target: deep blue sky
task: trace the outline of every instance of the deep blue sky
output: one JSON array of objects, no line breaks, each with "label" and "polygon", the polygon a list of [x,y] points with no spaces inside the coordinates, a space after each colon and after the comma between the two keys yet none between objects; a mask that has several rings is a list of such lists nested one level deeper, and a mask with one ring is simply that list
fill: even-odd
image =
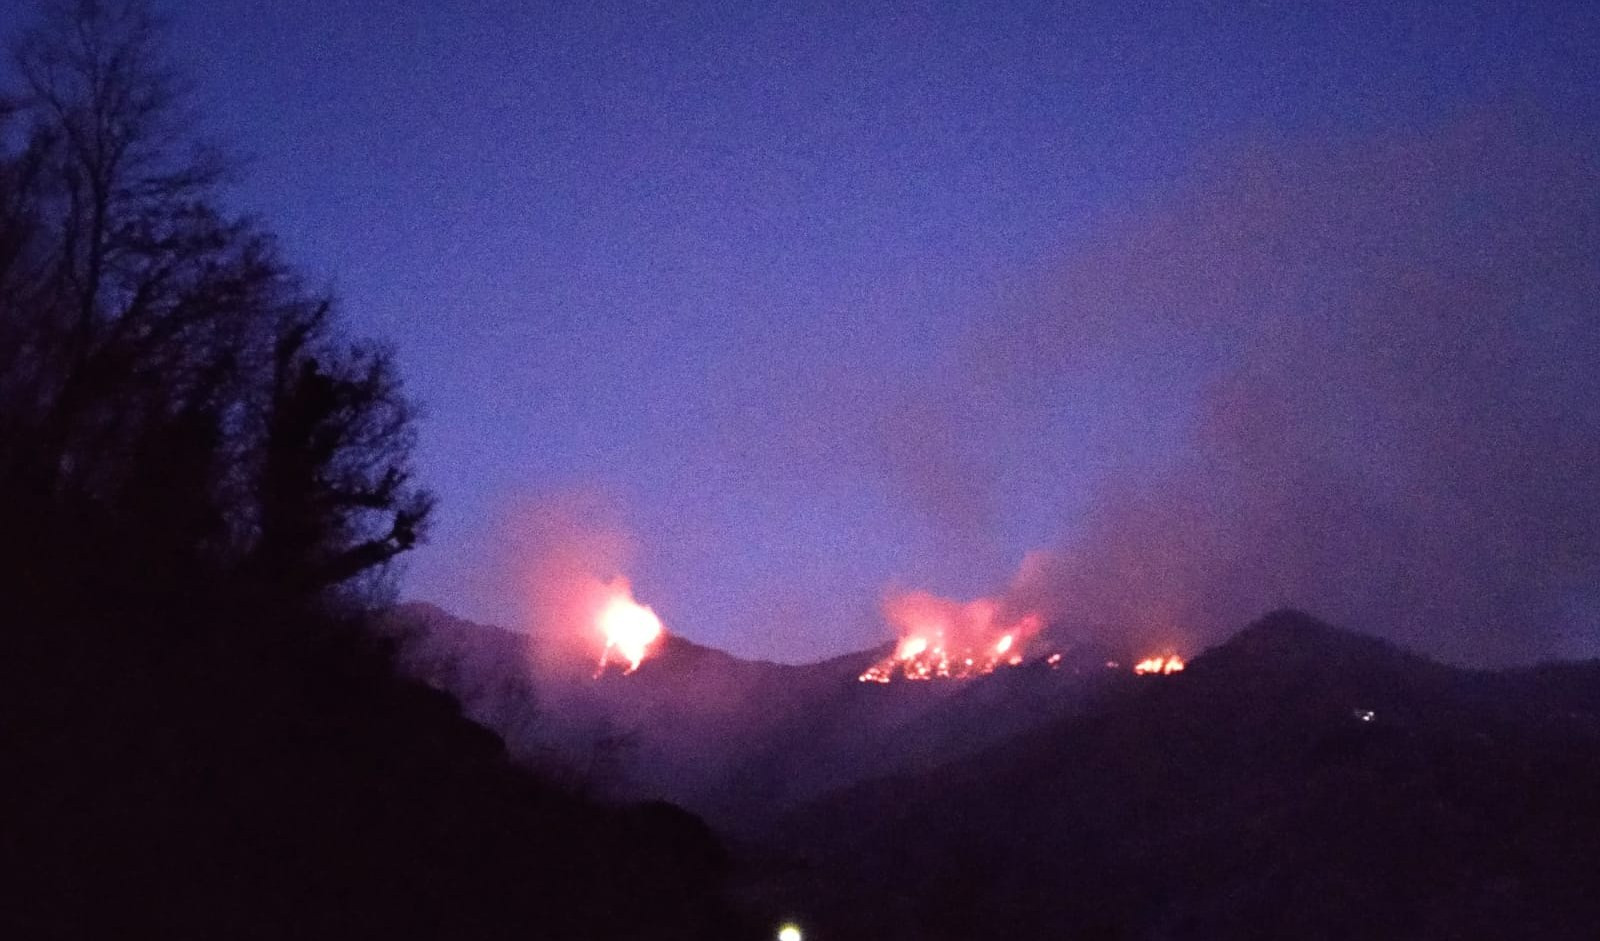
[{"label": "deep blue sky", "polygon": [[[412,560],[404,592],[479,618],[509,620],[516,603],[480,575],[503,562],[499,530],[524,507],[576,491],[597,496],[639,545],[631,573],[638,593],[681,633],[734,651],[794,660],[858,647],[882,638],[874,608],[888,583],[970,595],[1004,582],[1028,549],[1066,539],[1101,479],[1158,455],[1184,426],[1183,403],[1115,368],[1057,395],[1046,369],[1015,421],[951,421],[940,404],[964,344],[1023,305],[1048,272],[1132,212],[1155,205],[1240,149],[1391,133],[1509,99],[1559,114],[1596,107],[1596,18],[1578,5],[1336,3],[874,4],[391,2],[387,0],[170,0],[177,41],[219,137],[252,159],[236,199],[265,216],[299,265],[336,288],[358,328],[393,342],[411,390],[425,406],[420,469],[442,499],[434,539]],[[925,447],[960,452],[969,473],[919,475]],[[1180,390],[1191,363],[1167,364]]]}]

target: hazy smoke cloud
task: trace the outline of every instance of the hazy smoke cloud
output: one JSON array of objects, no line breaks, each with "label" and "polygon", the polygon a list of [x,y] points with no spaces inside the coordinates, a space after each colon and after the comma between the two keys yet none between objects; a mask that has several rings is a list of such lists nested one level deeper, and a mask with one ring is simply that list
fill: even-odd
[{"label": "hazy smoke cloud", "polygon": [[472,591],[475,596],[500,600],[491,617],[493,623],[529,634],[531,654],[544,666],[569,670],[596,662],[603,645],[595,626],[596,614],[608,595],[607,584],[625,576],[637,551],[637,542],[620,520],[615,501],[597,491],[565,491],[513,502],[502,514],[490,541],[474,561]]},{"label": "hazy smoke cloud", "polygon": [[[1020,316],[988,332],[981,346],[982,390],[1023,406],[1054,383],[1111,373],[1148,391],[1149,401],[1188,406],[1182,447],[1104,485],[1087,520],[1059,549],[1031,560],[1013,600],[1088,629],[1130,629],[1153,640],[1208,641],[1275,605],[1293,604],[1455,659],[1479,661],[1600,653],[1594,601],[1600,588],[1600,178],[1590,150],[1536,123],[1497,116],[1402,137],[1248,155],[1078,254]],[[1171,421],[1171,413],[1134,410],[1118,419],[1133,425]]]},{"label": "hazy smoke cloud", "polygon": [[[1257,148],[1200,170],[1175,194],[1103,219],[1057,269],[987,322],[961,352],[928,367],[926,387],[911,389],[874,370],[848,365],[767,403],[778,420],[732,428],[730,440],[773,480],[804,479],[830,500],[877,480],[890,507],[913,507],[937,533],[894,559],[903,588],[945,590],[951,573],[998,570],[1002,539],[1033,528],[1049,549],[1029,558],[1003,598],[1008,616],[1038,611],[1084,635],[1189,651],[1284,603],[1460,661],[1488,662],[1600,654],[1600,178],[1591,133],[1517,115],[1496,114],[1411,132]],[[625,575],[632,542],[602,499],[567,497],[509,511],[485,570],[496,580],[465,594],[506,599],[518,608],[489,618],[531,629],[553,625],[573,579]],[[860,589],[851,571],[795,574],[805,558],[785,556],[785,569],[718,610],[748,606],[747,629],[794,633],[800,650],[838,651],[837,610],[818,599]],[[712,539],[705,570],[712,579],[740,566]],[[652,531],[648,537],[682,555],[694,538]],[[688,603],[678,626],[694,635],[701,610]],[[1030,488],[1024,505],[1008,487],[1019,481]]]},{"label": "hazy smoke cloud", "polygon": [[946,649],[952,657],[994,654],[996,643],[1007,637],[1005,653],[1022,653],[1042,624],[1042,619],[1029,613],[1013,614],[998,600],[985,598],[968,601],[958,601],[919,591],[891,593],[884,601],[884,615],[899,638],[918,637],[933,647]]}]

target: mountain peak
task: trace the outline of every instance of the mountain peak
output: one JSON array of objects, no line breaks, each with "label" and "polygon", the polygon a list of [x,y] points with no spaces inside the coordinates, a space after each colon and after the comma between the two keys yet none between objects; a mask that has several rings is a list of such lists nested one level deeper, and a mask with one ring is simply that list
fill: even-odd
[{"label": "mountain peak", "polygon": [[1212,670],[1240,667],[1258,669],[1264,665],[1299,674],[1331,670],[1412,668],[1424,662],[1422,658],[1378,637],[1335,626],[1299,609],[1281,608],[1262,616],[1221,645],[1196,658],[1194,666]]}]

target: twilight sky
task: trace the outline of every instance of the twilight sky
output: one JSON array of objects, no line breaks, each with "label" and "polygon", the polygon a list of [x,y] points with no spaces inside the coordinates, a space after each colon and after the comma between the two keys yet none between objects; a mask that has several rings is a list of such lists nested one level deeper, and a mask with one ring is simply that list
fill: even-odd
[{"label": "twilight sky", "polygon": [[[336,288],[357,327],[393,342],[412,391],[425,407],[420,469],[442,499],[433,540],[410,563],[404,592],[480,620],[516,621],[518,566],[559,515],[629,537],[634,590],[679,633],[742,654],[801,661],[881,641],[880,597],[893,584],[967,597],[1006,586],[1029,550],[1073,545],[1104,523],[1109,495],[1170,477],[1218,420],[1212,390],[1241,374],[1292,379],[1295,372],[1258,368],[1261,350],[1286,351],[1281,314],[1302,308],[1336,319],[1378,303],[1329,301],[1376,269],[1344,263],[1379,230],[1395,241],[1375,253],[1411,274],[1453,270],[1456,225],[1412,225],[1401,206],[1489,206],[1469,219],[1524,219],[1558,245],[1595,216],[1546,212],[1552,174],[1584,201],[1600,121],[1600,17],[1590,4],[1032,4],[392,2],[388,0],[170,0],[177,40],[218,136],[252,159],[236,199],[267,217],[295,261]],[[1529,539],[1517,563],[1531,570],[1594,547]],[[1314,238],[1239,239],[1325,212]],[[1581,360],[1541,364],[1576,385],[1566,404],[1589,402]],[[1588,484],[1588,451],[1537,495]],[[1568,585],[1556,604],[1593,628],[1595,607]],[[1261,300],[1250,286],[1305,268],[1298,286]],[[1584,646],[1570,638],[1502,646],[1513,655]],[[1209,327],[1148,314],[1184,308],[1193,296]],[[1449,397],[1433,414],[1476,426],[1476,413]],[[1234,304],[1273,306],[1272,318],[1218,316]],[[1362,404],[1321,398],[1300,405],[1360,415]],[[1503,278],[1508,298],[1531,280],[1524,266]],[[1064,351],[1061,322],[1090,324]],[[1586,513],[1592,506],[1538,504],[1540,513]],[[1498,252],[1488,222],[1471,251]],[[1315,349],[1343,348],[1349,337],[1311,337]],[[1578,322],[1561,346],[1593,339]],[[1515,298],[1483,316],[1518,316]],[[1563,262],[1581,274],[1593,255]]]}]

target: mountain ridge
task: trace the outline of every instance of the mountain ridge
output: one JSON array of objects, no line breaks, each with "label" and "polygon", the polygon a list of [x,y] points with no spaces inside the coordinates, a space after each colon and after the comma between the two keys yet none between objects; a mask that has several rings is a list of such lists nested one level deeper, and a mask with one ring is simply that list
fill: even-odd
[{"label": "mountain ridge", "polygon": [[[1131,683],[1090,709],[933,770],[861,783],[801,808],[774,827],[767,841],[795,854],[770,896],[807,911],[831,930],[884,938],[1052,936],[1137,938],[1344,937],[1586,937],[1577,926],[1597,923],[1599,883],[1586,851],[1600,836],[1594,786],[1600,783],[1600,725],[1561,689],[1547,699],[1554,709],[1528,703],[1541,674],[1465,670],[1433,663],[1393,645],[1295,613],[1275,612],[1192,661],[1183,673]],[[1600,686],[1600,662],[1553,672],[1568,687]],[[1540,858],[1525,856],[1532,847],[1550,847]]]}]

